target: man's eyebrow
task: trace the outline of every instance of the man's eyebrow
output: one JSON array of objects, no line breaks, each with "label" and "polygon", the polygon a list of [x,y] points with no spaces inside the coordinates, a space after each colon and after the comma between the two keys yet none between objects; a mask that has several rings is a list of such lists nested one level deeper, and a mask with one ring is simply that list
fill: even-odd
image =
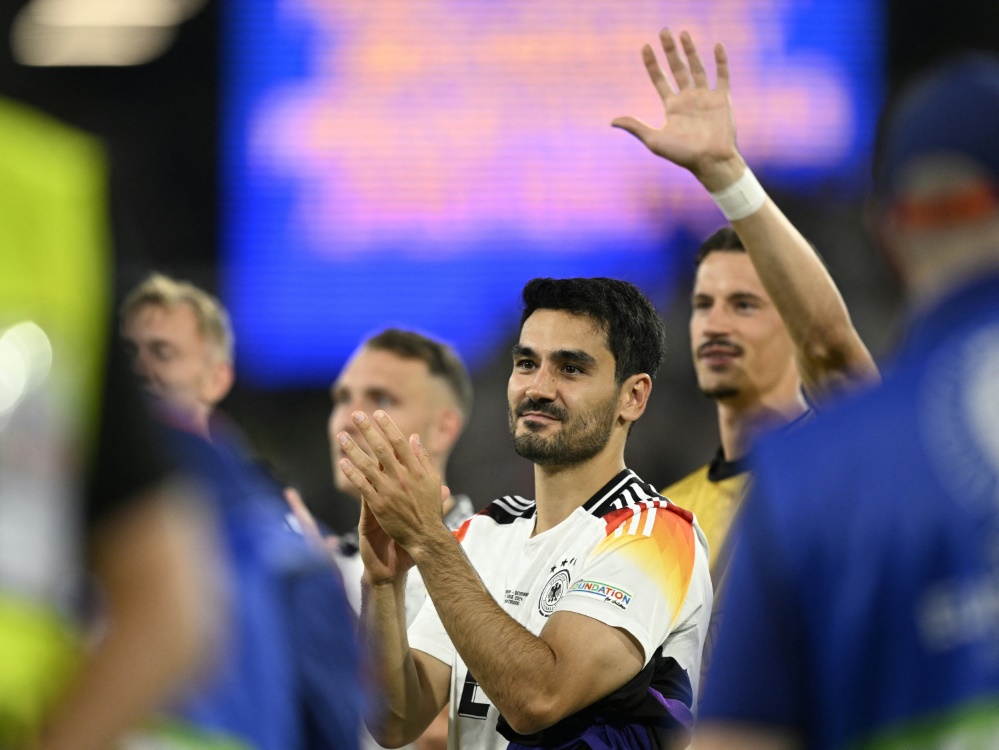
[{"label": "man's eyebrow", "polygon": [[596,364],[596,358],[583,350],[560,349],[552,352],[551,357],[559,361],[568,362],[573,362],[591,366]]},{"label": "man's eyebrow", "polygon": [[[584,365],[591,366],[596,363],[596,358],[590,354],[582,350],[566,349],[559,349],[551,352],[550,357],[558,361],[565,362],[572,362]],[[522,356],[538,359],[538,355],[531,347],[519,344],[515,344],[512,349],[512,354],[514,358]]]}]

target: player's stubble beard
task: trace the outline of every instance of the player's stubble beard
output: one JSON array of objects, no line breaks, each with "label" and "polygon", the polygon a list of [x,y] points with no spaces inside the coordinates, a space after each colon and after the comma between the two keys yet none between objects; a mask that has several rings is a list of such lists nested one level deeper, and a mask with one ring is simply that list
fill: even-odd
[{"label": "player's stubble beard", "polygon": [[[510,430],[516,452],[537,465],[545,467],[564,467],[579,464],[596,456],[608,443],[616,420],[617,394],[613,394],[606,402],[574,417],[566,409],[551,402],[525,399],[515,407],[510,408],[508,414]],[[561,426],[552,437],[544,437],[527,426],[527,433],[517,434],[517,419],[528,412],[540,412],[561,421]]]}]

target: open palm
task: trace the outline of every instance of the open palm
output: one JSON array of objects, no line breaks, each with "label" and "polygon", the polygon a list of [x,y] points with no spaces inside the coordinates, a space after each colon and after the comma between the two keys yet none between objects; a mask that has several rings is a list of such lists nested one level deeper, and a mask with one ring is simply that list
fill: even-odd
[{"label": "open palm", "polygon": [[656,128],[633,117],[623,117],[613,120],[612,125],[632,133],[654,153],[688,170],[704,182],[716,165],[740,158],[736,149],[734,120],[730,94],[727,56],[722,45],[716,45],[714,51],[717,70],[717,87],[711,90],[704,68],[690,37],[685,31],[681,36],[686,64],[670,31],[664,29],[660,34],[665,57],[677,86],[675,91],[649,45],[643,46],[642,55],[647,71],[663,102],[666,121],[662,127]]}]

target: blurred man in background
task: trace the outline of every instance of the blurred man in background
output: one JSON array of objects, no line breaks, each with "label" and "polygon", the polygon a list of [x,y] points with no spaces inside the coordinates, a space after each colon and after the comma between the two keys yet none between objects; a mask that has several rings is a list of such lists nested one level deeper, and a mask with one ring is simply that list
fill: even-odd
[{"label": "blurred man in background", "polygon": [[999,338],[999,145],[994,134],[999,117],[999,60],[967,56],[939,67],[907,88],[886,121],[876,172],[878,231],[886,253],[901,275],[911,308],[910,330],[901,355],[883,385],[789,434],[774,437],[758,447],[754,486],[735,532],[737,543],[728,590],[728,618],[722,625],[701,710],[700,748],[999,747],[999,440],[997,357]]},{"label": "blurred man in background", "polygon": [[[700,391],[716,402],[721,446],[712,461],[664,490],[664,496],[695,513],[708,539],[712,561],[712,577],[718,594],[731,556],[726,544],[729,527],[744,497],[747,474],[745,459],[755,437],[764,431],[794,422],[834,392],[878,379],[874,362],[853,326],[840,294],[817,254],[760,187],[737,149],[727,59],[722,46],[716,47],[717,85],[712,91],[692,39],[685,31],[681,36],[686,63],[669,29],[661,33],[661,43],[677,89],[672,87],[649,45],[643,49],[644,63],[665,107],[666,124],[658,130],[633,118],[618,118],[613,124],[634,134],[654,153],[690,171],[711,194],[732,224],[709,237],[697,252],[690,327],[692,354]],[[723,600],[716,605],[716,615],[724,609]]]},{"label": "blurred man in background", "polygon": [[125,338],[133,348],[134,366],[150,395],[169,421],[178,423],[206,439],[210,439],[210,420],[217,406],[231,389],[234,381],[234,340],[228,315],[217,299],[191,284],[176,281],[161,274],[153,274],[127,296],[122,309],[122,327]]},{"label": "blurred man in background", "polygon": [[[385,410],[406,434],[419,434],[444,482],[448,459],[470,416],[473,396],[471,378],[457,354],[446,344],[416,332],[388,328],[363,342],[346,364],[331,388],[333,408],[329,418],[329,433],[334,482],[337,489],[360,501],[360,495],[337,467],[343,452],[335,436],[343,430],[359,441],[364,441],[350,415],[356,411]],[[357,531],[342,536],[336,551],[336,559],[343,573],[349,596],[356,610],[360,611],[360,586],[363,567],[358,551]],[[471,501],[466,495],[452,495],[443,504],[445,524],[456,530],[474,511]],[[416,574],[407,589],[407,621],[412,622],[426,594]]]},{"label": "blurred man in background", "polygon": [[178,711],[189,723],[265,750],[356,748],[360,726],[360,701],[353,619],[340,578],[327,559],[286,527],[283,488],[237,452],[225,439],[212,441],[211,417],[233,383],[233,338],[227,314],[217,299],[191,284],[154,274],[128,295],[122,308],[122,331],[134,349],[134,366],[167,422],[182,428],[176,440],[179,451],[216,487],[233,577],[231,628],[214,673],[186,698]]},{"label": "blurred man in background", "polygon": [[[363,445],[363,439],[350,415],[359,410],[370,413],[377,409],[384,409],[406,434],[418,433],[444,483],[448,459],[471,413],[473,393],[469,374],[457,354],[446,344],[419,333],[397,329],[388,329],[363,342],[344,367],[331,389],[333,408],[328,422],[334,481],[337,489],[360,500],[360,494],[337,467],[344,452],[334,436],[343,430]],[[354,531],[342,537],[335,547],[334,556],[340,569],[356,612],[360,612],[363,565],[359,551],[358,534]],[[443,502],[444,523],[454,531],[475,512],[470,499],[466,495],[451,495]],[[448,716],[446,708],[413,746],[422,750],[444,749],[447,741]],[[412,571],[407,580],[405,609],[407,624],[412,622],[425,600],[426,591],[418,571]],[[374,740],[368,737],[369,745],[375,748]]]}]

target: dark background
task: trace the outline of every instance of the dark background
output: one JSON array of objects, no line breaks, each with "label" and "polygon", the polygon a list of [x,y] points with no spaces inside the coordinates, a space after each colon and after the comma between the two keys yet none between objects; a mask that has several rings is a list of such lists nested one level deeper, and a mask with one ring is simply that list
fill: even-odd
[{"label": "dark background", "polygon": [[[116,285],[119,296],[153,269],[189,280],[213,292],[217,290],[220,227],[219,138],[220,4],[213,1],[181,27],[173,47],[151,64],[127,68],[27,68],[14,63],[7,43],[11,21],[24,1],[6,1],[0,11],[0,95],[27,103],[99,136],[106,145],[110,164],[111,223],[118,262]],[[629,443],[628,464],[646,479],[662,487],[707,461],[718,445],[713,406],[698,394],[690,361],[686,322],[690,276],[653,295],[669,326],[671,350],[645,417],[636,425]],[[297,484],[312,507],[336,529],[345,530],[356,522],[356,504],[333,493],[325,423],[331,405],[326,390],[260,391],[237,385],[222,410],[243,429],[258,452],[288,481]],[[804,201],[789,195],[773,195],[790,219],[820,249],[851,310],[858,329],[877,359],[885,360],[903,317],[897,288],[864,227],[862,200],[845,201],[832,194]],[[510,368],[506,349],[475,375],[476,410],[450,464],[448,480],[453,490],[469,493],[478,507],[497,494],[532,494],[532,467],[512,452],[506,426],[505,384]],[[999,37],[999,4],[993,0],[950,0],[944,14],[937,4],[887,1],[885,68],[890,87],[952,50],[970,47],[995,51]]]}]

